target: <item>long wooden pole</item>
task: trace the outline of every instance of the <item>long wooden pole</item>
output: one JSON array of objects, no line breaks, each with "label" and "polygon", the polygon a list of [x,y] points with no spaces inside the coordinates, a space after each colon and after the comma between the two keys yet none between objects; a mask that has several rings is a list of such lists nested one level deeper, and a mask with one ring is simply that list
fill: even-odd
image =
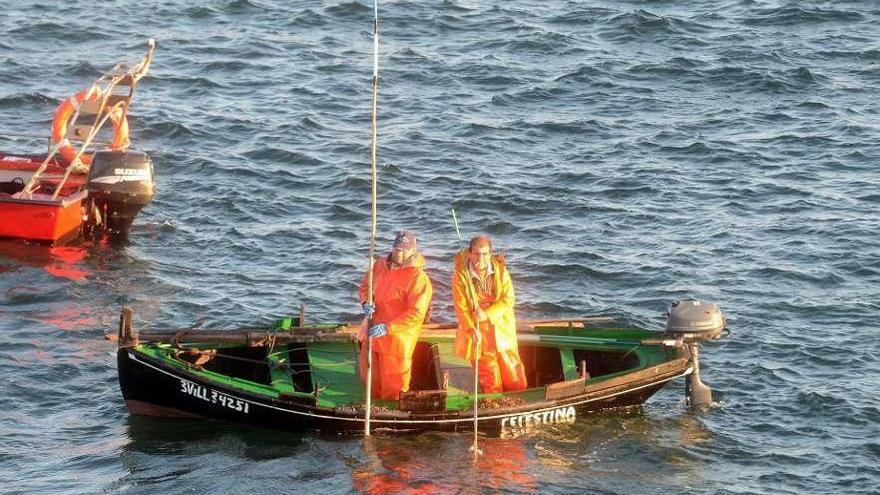
[{"label": "long wooden pole", "polygon": [[[378,66],[378,46],[379,36],[378,13],[378,0],[374,0],[373,59],[372,89],[371,148],[371,231],[369,251],[369,267],[367,279],[368,299],[368,304],[373,305],[373,277],[374,261],[377,227],[377,134]],[[372,381],[372,337],[367,336],[367,368],[364,435],[370,436]],[[368,320],[368,329],[372,324],[372,316]]]},{"label": "long wooden pole", "polygon": [[[468,297],[476,327],[474,330],[474,381],[473,394],[474,398],[473,415],[473,427],[474,431],[473,444],[470,449],[476,458],[481,452],[478,446],[478,403],[479,381],[479,370],[478,361],[481,351],[481,338],[477,313],[477,298],[470,278],[470,274],[466,273]],[[461,236],[457,218],[453,206],[452,211],[453,220],[459,243],[460,250],[463,245],[463,240]],[[469,273],[470,267],[470,260],[466,261],[466,269]]]}]

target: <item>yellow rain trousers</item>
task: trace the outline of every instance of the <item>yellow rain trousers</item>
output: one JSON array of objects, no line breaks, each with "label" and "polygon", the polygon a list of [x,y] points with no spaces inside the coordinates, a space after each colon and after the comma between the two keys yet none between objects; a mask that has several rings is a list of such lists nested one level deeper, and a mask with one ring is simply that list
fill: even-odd
[{"label": "yellow rain trousers", "polygon": [[[514,312],[515,295],[512,282],[502,255],[494,255],[491,261],[494,273],[491,282],[484,288],[472,282],[469,267],[469,250],[465,249],[456,254],[452,285],[452,291],[455,311],[459,321],[455,344],[455,352],[463,358],[473,363],[476,357],[480,387],[484,393],[496,393],[522,390],[528,387],[524,367],[519,357]],[[481,343],[480,355],[474,356],[473,329],[477,327],[473,314],[468,285],[474,289],[478,305],[486,314],[489,320],[480,323]]]}]

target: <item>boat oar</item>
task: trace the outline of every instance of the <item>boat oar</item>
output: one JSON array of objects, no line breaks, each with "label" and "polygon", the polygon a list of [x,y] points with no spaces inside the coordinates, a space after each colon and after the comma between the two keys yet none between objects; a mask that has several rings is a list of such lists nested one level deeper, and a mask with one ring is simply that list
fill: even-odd
[{"label": "boat oar", "polygon": [[[367,290],[368,296],[368,304],[373,305],[373,276],[377,221],[377,104],[378,82],[378,44],[379,36],[378,13],[378,0],[374,0],[373,59],[372,92],[371,141],[371,231],[369,253],[369,265]],[[367,368],[364,435],[368,437],[370,433],[372,382],[372,337],[367,335]],[[372,326],[372,315],[367,319],[368,329]]]},{"label": "boat oar", "polygon": [[[478,361],[481,351],[481,337],[479,329],[479,323],[476,310],[477,299],[470,278],[469,274],[466,274],[467,284],[467,294],[475,323],[474,334],[474,392],[473,421],[474,437],[473,445],[469,448],[474,454],[475,458],[482,453],[478,444],[478,402],[479,380],[479,370]],[[463,245],[463,241],[461,236],[456,214],[453,206],[452,211],[453,220],[459,244],[459,250]]]}]

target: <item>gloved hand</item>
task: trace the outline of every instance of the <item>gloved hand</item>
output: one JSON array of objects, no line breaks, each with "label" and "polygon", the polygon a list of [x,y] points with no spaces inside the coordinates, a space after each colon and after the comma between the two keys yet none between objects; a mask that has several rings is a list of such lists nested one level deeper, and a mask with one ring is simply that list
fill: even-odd
[{"label": "gloved hand", "polygon": [[478,329],[474,328],[473,330],[472,328],[473,335],[473,339],[476,345],[481,343],[482,336],[481,333]]},{"label": "gloved hand", "polygon": [[488,321],[488,317],[484,310],[481,308],[477,307],[474,311],[474,317],[475,321],[479,322]]},{"label": "gloved hand", "polygon": [[369,328],[368,332],[368,336],[372,338],[377,338],[382,337],[386,335],[388,330],[386,324],[380,323]]},{"label": "gloved hand", "polygon": [[363,315],[364,317],[368,318],[368,319],[372,317],[375,312],[376,306],[375,308],[375,304],[365,303],[362,305]]}]

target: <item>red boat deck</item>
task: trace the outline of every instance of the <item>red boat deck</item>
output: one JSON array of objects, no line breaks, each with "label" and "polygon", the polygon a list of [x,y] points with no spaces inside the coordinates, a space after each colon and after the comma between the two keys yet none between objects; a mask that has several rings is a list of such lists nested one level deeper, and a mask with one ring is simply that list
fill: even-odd
[{"label": "red boat deck", "polygon": [[[82,202],[88,194],[84,187],[86,179],[83,175],[71,174],[56,198],[52,200],[52,195],[64,176],[65,167],[53,159],[42,174],[36,188],[32,194],[25,196],[0,192],[0,237],[10,237],[47,242],[56,242],[76,233],[83,221],[83,211]],[[10,182],[18,178],[26,184],[41,164],[45,157],[4,155],[0,154],[0,182]]]}]

